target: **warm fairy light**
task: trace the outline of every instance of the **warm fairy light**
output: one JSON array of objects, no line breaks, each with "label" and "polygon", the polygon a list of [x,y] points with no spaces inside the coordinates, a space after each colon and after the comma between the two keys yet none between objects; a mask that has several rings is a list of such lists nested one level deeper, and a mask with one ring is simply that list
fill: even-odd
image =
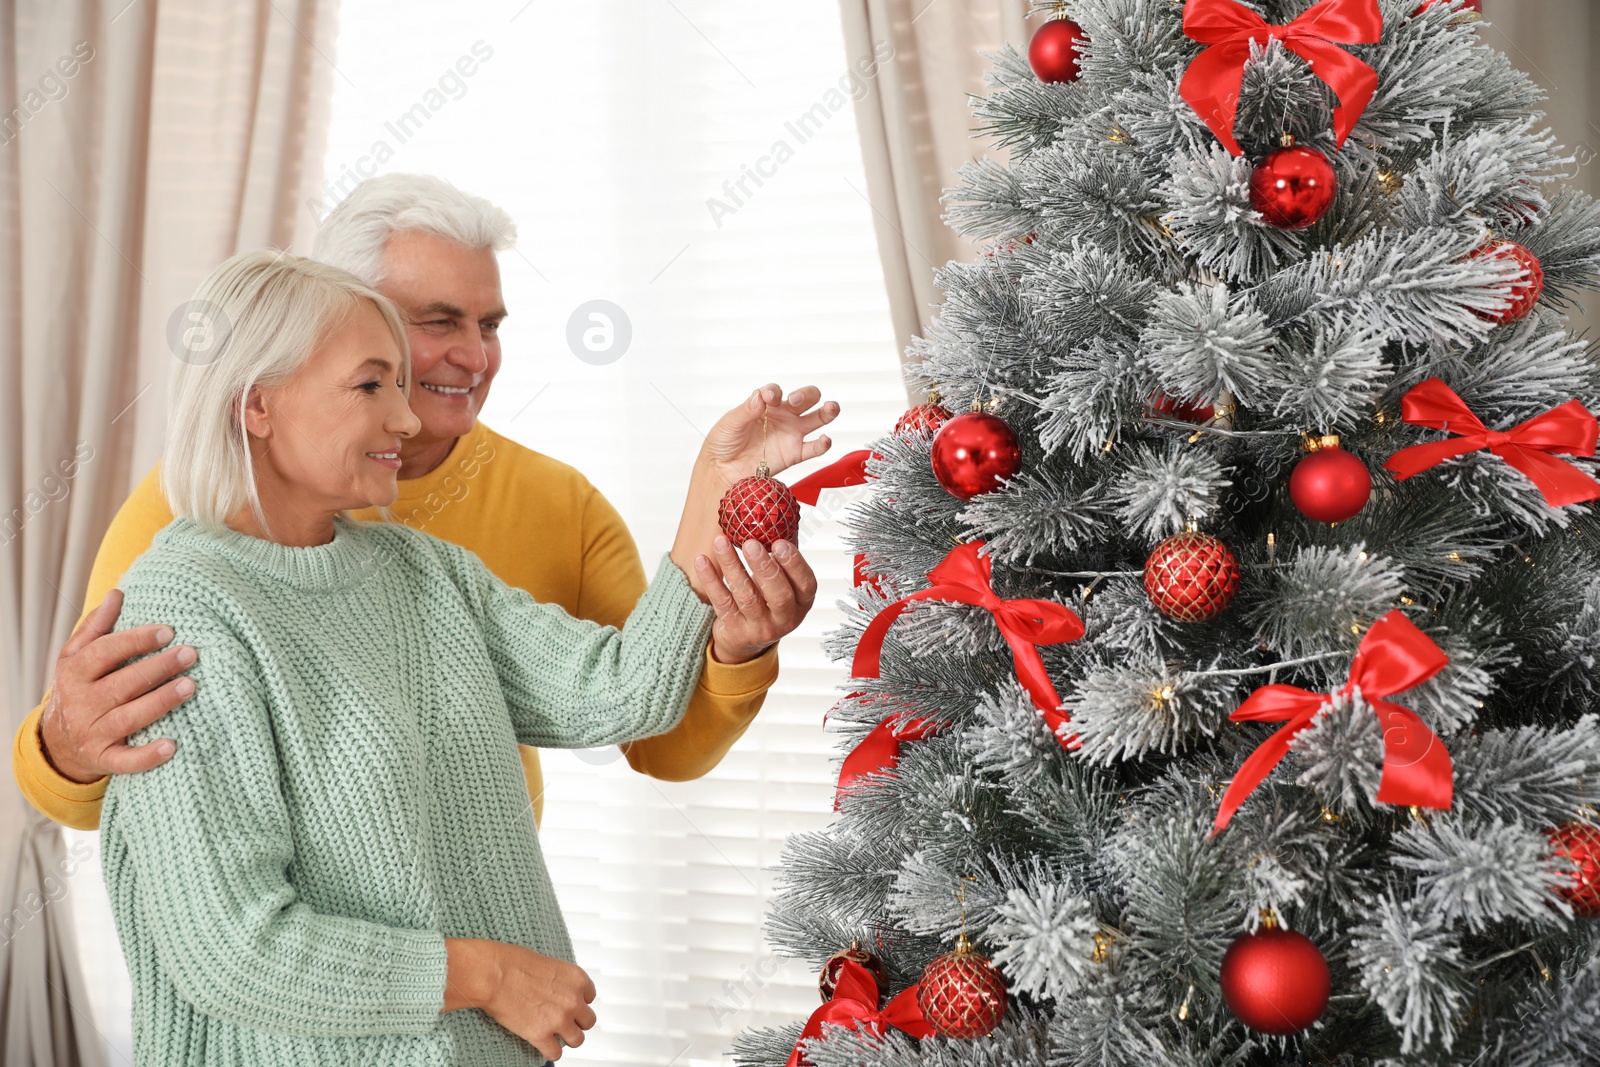
[{"label": "warm fairy light", "polygon": [[1447,559],[1453,562],[1461,562],[1461,555],[1457,552],[1453,551],[1447,554]]},{"label": "warm fairy light", "polygon": [[1358,554],[1358,560],[1364,563],[1368,561],[1370,557],[1366,551],[1363,551]]},{"label": "warm fairy light", "polygon": [[1412,605],[1416,602],[1408,596],[1402,595],[1399,599],[1402,604],[1408,606]]},{"label": "warm fairy light", "polygon": [[1351,626],[1351,632],[1354,634],[1361,634],[1361,628],[1358,623],[1353,623]]},{"label": "warm fairy light", "polygon": [[1323,807],[1321,817],[1324,822],[1332,824],[1336,823],[1340,821],[1340,816],[1330,808]]},{"label": "warm fairy light", "polygon": [[1108,439],[1102,447],[1102,451],[1108,455],[1113,450],[1114,444],[1114,439]]}]

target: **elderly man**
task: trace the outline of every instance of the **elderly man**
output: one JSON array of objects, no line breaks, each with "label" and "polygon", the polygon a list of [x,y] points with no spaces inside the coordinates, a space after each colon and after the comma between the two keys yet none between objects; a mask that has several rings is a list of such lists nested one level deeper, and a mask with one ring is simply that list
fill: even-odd
[{"label": "elderly man", "polygon": [[[422,427],[400,450],[400,495],[391,510],[399,521],[470,549],[501,579],[577,616],[620,627],[647,585],[636,544],[613,507],[577,470],[498,435],[477,419],[502,360],[497,330],[505,316],[496,253],[514,242],[515,228],[507,213],[436,178],[389,174],[363,183],[330,214],[318,234],[312,257],[348,269],[394,301],[406,318],[415,378],[409,401]],[[78,829],[95,829],[109,775],[143,771],[171,759],[176,747],[168,739],[132,748],[125,739],[187,698],[193,683],[180,675],[194,660],[194,650],[180,645],[132,665],[123,662],[171,643],[172,629],[157,624],[112,634],[121,601],[114,584],[173,516],[160,492],[157,467],[146,476],[115,516],[96,557],[84,603],[91,605],[59,655],[51,690],[21,726],[14,747],[14,772],[24,794],[46,817]],[[688,780],[709,772],[748,727],[777,675],[775,643],[800,623],[815,597],[816,581],[802,559],[783,567],[755,542],[745,544],[748,572],[724,537],[718,541],[714,575],[689,576],[713,604],[761,605],[770,630],[759,635],[765,649],[743,663],[721,663],[710,655],[682,723],[668,733],[622,746],[633,769],[661,780]],[[836,417],[839,407],[808,386],[785,399],[776,385],[766,385],[718,422],[702,447],[728,484],[752,472],[762,452],[762,411],[767,410],[765,458],[773,472],[823,453],[827,437],[806,438]],[[552,1029],[580,1012],[594,990],[579,967],[551,959],[549,1011]],[[536,749],[521,751],[535,819],[542,817],[544,788]],[[539,538],[523,536],[528,515],[540,516]],[[369,508],[354,517],[372,522],[383,517]]]}]

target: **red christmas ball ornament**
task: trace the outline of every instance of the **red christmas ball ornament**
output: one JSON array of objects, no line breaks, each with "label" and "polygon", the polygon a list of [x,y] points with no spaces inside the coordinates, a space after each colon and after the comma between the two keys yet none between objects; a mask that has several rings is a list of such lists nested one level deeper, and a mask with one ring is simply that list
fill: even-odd
[{"label": "red christmas ball ornament", "polygon": [[1031,39],[1028,55],[1030,66],[1041,81],[1052,83],[1065,83],[1075,81],[1080,75],[1080,56],[1074,45],[1087,42],[1087,36],[1078,24],[1062,16],[1056,16],[1041,26]]},{"label": "red christmas ball ornament", "polygon": [[876,981],[880,994],[887,986],[887,972],[880,958],[862,948],[859,941],[852,941],[848,948],[834,954],[824,965],[819,977],[819,991],[824,1002],[832,1000],[842,965],[847,961],[857,963],[866,969]]},{"label": "red christmas ball ornament", "polygon": [[1236,940],[1224,956],[1219,977],[1224,999],[1230,1011],[1246,1026],[1266,1034],[1285,1036],[1300,1033],[1318,1020],[1328,1003],[1332,982],[1327,961],[1315,943],[1302,934],[1270,925]]},{"label": "red christmas ball ornament", "polygon": [[1517,242],[1502,240],[1481,246],[1470,253],[1470,258],[1494,257],[1515,260],[1526,272],[1522,279],[1511,283],[1504,291],[1510,302],[1506,308],[1496,312],[1476,311],[1478,315],[1488,321],[1501,325],[1522,319],[1533,309],[1542,294],[1544,283],[1544,275],[1540,261],[1532,251]]},{"label": "red christmas ball ornament", "polygon": [[1241,572],[1237,559],[1221,540],[1210,535],[1191,530],[1167,538],[1157,544],[1147,560],[1144,569],[1144,587],[1153,604],[1166,616],[1182,622],[1193,623],[1212,619],[1226,610],[1238,592]]},{"label": "red christmas ball ornament", "polygon": [[[1462,13],[1469,12],[1481,16],[1482,12],[1482,0],[1468,0],[1459,7]],[[1411,17],[1415,18],[1436,5],[1449,2],[1446,0],[1425,0],[1416,9],[1411,12]]]},{"label": "red christmas ball ornament", "polygon": [[1568,873],[1556,891],[1573,906],[1575,915],[1582,918],[1600,918],[1600,828],[1580,822],[1567,822],[1547,832],[1555,855],[1568,860],[1576,866],[1576,871]]},{"label": "red christmas ball ornament", "polygon": [[718,524],[736,547],[749,540],[755,540],[768,550],[777,539],[796,544],[800,521],[800,503],[786,484],[770,476],[768,467],[763,462],[755,476],[737,481],[725,494],[719,503]]},{"label": "red christmas ball ornament", "polygon": [[981,411],[973,411],[951,418],[938,430],[932,443],[931,464],[936,478],[945,489],[958,498],[968,499],[995,489],[1019,470],[1021,451],[1017,436],[1001,418]]},{"label": "red christmas ball ornament", "polygon": [[1153,415],[1169,417],[1196,424],[1208,423],[1217,415],[1214,405],[1202,398],[1193,398],[1189,400],[1178,400],[1164,393],[1159,393],[1148,402],[1147,409]]},{"label": "red christmas ball ornament", "polygon": [[1323,154],[1309,147],[1290,145],[1270,152],[1254,168],[1250,181],[1250,198],[1252,207],[1263,215],[1269,224],[1282,229],[1295,230],[1307,228],[1323,218],[1333,203],[1336,191],[1336,180],[1333,166]]},{"label": "red christmas ball ornament", "polygon": [[932,394],[928,403],[914,406],[907,410],[897,421],[894,428],[894,434],[905,437],[924,437],[933,435],[947,422],[954,417],[952,412],[938,403],[938,394]]},{"label": "red christmas ball ornament", "polygon": [[989,959],[972,951],[964,934],[954,951],[936,957],[924,971],[918,986],[917,1003],[933,1030],[941,1036],[965,1039],[981,1038],[991,1033],[1003,1019],[1007,1004],[1005,978]]},{"label": "red christmas ball ornament", "polygon": [[1319,522],[1336,523],[1351,519],[1364,508],[1371,496],[1372,482],[1370,471],[1362,460],[1339,447],[1339,438],[1331,435],[1317,439],[1316,447],[1296,465],[1290,477],[1289,488],[1293,504],[1307,517]]}]

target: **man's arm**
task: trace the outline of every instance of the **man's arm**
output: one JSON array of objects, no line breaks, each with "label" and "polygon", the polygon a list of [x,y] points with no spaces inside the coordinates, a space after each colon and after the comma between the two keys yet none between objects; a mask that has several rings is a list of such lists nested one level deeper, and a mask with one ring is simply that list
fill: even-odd
[{"label": "man's arm", "polygon": [[[681,723],[668,732],[620,746],[634,770],[660,780],[683,781],[701,777],[717,765],[752,722],[779,672],[776,645],[754,659],[737,665],[717,662],[707,649],[705,666]],[[619,513],[598,490],[593,490],[583,511],[583,553],[578,616],[620,628],[647,586],[638,548]]]},{"label": "man's arm", "polygon": [[173,519],[160,490],[158,468],[151,471],[119,509],[102,540],[91,573],[79,622],[57,659],[52,686],[39,706],[23,720],[13,746],[13,772],[23,796],[47,818],[77,830],[96,830],[109,773],[129,773],[160,765],[171,755],[158,743],[130,749],[125,737],[156,720],[188,697],[176,676],[188,666],[178,658],[186,646],[167,647],[163,653],[123,667],[123,661],[156,650],[172,640],[171,628],[153,624],[114,633],[122,599],[115,587],[135,559],[150,547],[155,534]]}]

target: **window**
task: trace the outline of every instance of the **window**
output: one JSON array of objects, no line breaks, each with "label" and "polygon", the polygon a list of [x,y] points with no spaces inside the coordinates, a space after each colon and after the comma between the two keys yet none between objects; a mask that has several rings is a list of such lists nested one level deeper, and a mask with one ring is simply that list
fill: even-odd
[{"label": "window", "polygon": [[[326,175],[321,215],[361,177],[398,170],[435,173],[506,208],[519,223],[520,245],[500,258],[509,315],[502,329],[505,360],[483,417],[492,428],[581,469],[619,508],[638,540],[649,572],[671,543],[689,468],[704,430],[759,383],[818,384],[845,409],[830,431],[836,456],[887,431],[905,405],[861,163],[836,8],[793,4],[772,13],[728,0],[580,4],[343,0]],[[850,584],[838,519],[854,491],[833,491],[806,520],[802,546],[822,581],[816,610],[782,649],[783,674],[756,723],[716,771],[697,783],[659,783],[634,773],[614,750],[546,754],[547,804],[542,840],[581,962],[597,980],[599,1025],[570,1060],[585,1064],[720,1065],[739,1030],[803,1018],[818,1002],[811,970],[773,956],[760,929],[784,836],[827,822],[836,767],[821,722],[846,674],[818,649]],[[75,898],[100,1025],[118,1063],[131,1061],[126,987],[97,870],[85,871],[92,892]],[[568,344],[569,318],[594,299],[620,307],[632,334],[620,358],[580,358]],[[580,315],[579,331],[608,327]]]}]

